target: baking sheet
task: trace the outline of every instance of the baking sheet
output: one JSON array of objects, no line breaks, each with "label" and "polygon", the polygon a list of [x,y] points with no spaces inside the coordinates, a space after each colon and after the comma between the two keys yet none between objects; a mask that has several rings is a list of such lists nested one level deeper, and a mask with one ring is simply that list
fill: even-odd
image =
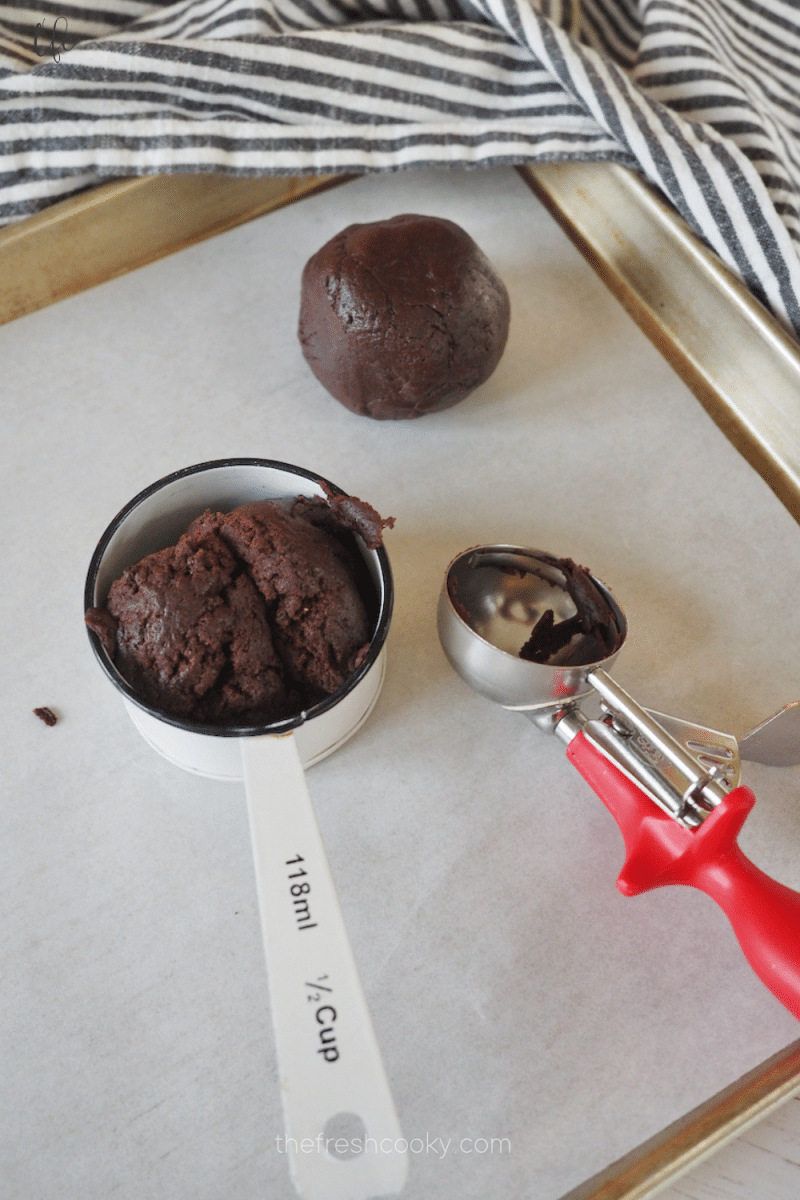
[{"label": "baking sheet", "polygon": [[[800,616],[790,599],[800,560],[795,522],[621,310],[513,171],[372,176],[291,207],[3,327],[6,526],[3,723],[8,771],[1,856],[3,989],[2,1170],[8,1197],[292,1197],[278,1143],[282,1128],[243,797],[236,786],[194,779],[157,758],[140,739],[92,658],[81,623],[82,581],[96,540],[118,508],[152,480],[190,463],[237,454],[283,459],[316,470],[398,518],[387,543],[398,587],[387,684],[370,722],[342,751],[310,771],[310,785],[406,1136],[414,1141],[407,1197],[519,1197],[554,1200],[797,1038],[797,1025],[748,970],[722,914],[703,895],[672,888],[626,901],[613,889],[622,843],[613,821],[567,763],[557,742],[471,693],[449,670],[435,638],[435,603],[447,561],[470,543],[514,541],[576,557],[611,585],[627,612],[631,634],[614,674],[642,703],[741,734],[800,693],[794,656]],[[450,216],[470,231],[508,283],[513,311],[510,344],[494,378],[458,408],[409,423],[373,423],[347,413],[310,377],[294,336],[300,271],[307,257],[343,225],[407,211]],[[798,772],[744,766],[761,800],[740,839],[745,852],[784,883],[800,888]],[[30,713],[48,703],[61,719],[49,730]]]}]

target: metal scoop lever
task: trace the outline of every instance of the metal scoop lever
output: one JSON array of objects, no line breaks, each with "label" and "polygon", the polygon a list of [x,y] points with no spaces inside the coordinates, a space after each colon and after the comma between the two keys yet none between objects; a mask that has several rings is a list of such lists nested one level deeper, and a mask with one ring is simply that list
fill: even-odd
[{"label": "metal scoop lever", "polygon": [[[576,564],[539,551],[510,546],[480,546],[462,553],[449,566],[439,602],[438,623],[442,647],[457,673],[478,692],[506,707],[521,711],[546,732],[554,733],[567,744],[567,755],[617,821],[624,838],[627,858],[616,884],[625,896],[671,884],[690,885],[706,893],[722,907],[751,966],[774,995],[800,1020],[800,896],[762,873],[741,851],[735,841],[756,797],[738,782],[738,762],[727,759],[725,740],[720,747],[722,762],[692,749],[633,699],[607,673],[628,632],[624,614],[604,584],[585,573],[593,588],[591,621],[576,622],[576,605],[568,584]],[[581,625],[566,645],[554,634],[558,662],[528,661],[520,656],[520,647],[529,652],[532,628],[544,628],[546,637],[562,621],[569,631]],[[609,644],[608,629],[595,636],[593,630],[599,619],[619,633],[611,653],[600,657],[597,647]],[[604,708],[601,718],[589,717],[582,707],[590,697],[599,695]]]},{"label": "metal scoop lever", "polygon": [[[778,712],[738,739],[733,735],[651,709],[642,710],[665,732],[677,741],[704,767],[721,775],[731,789],[739,784],[741,775],[741,759],[771,766],[786,767],[800,764],[800,700],[785,706]],[[641,732],[633,731],[638,753],[644,758],[659,764],[662,772],[671,775],[670,766]]]},{"label": "metal scoop lever", "polygon": [[800,702],[796,701],[785,706],[777,713],[763,722],[739,740],[739,752],[742,758],[767,765],[784,766],[796,765],[800,763]]},{"label": "metal scoop lever", "polygon": [[[657,722],[659,726],[677,740],[699,763],[710,771],[715,769],[721,773],[731,788],[737,786],[740,780],[741,765],[739,744],[735,736],[647,708],[645,711]],[[641,749],[643,754],[647,753],[647,747],[642,744]]]}]

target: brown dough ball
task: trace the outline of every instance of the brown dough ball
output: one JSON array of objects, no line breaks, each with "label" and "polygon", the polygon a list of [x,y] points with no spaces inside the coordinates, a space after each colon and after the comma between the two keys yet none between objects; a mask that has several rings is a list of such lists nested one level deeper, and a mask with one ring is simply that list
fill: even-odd
[{"label": "brown dough ball", "polygon": [[416,417],[453,406],[490,377],[502,355],[508,335],[510,308],[507,291],[484,254],[464,230],[449,220],[406,213],[384,221],[349,226],[324,245],[307,263],[303,272],[299,332],[302,351],[316,377],[331,394],[353,412],[379,420]]}]

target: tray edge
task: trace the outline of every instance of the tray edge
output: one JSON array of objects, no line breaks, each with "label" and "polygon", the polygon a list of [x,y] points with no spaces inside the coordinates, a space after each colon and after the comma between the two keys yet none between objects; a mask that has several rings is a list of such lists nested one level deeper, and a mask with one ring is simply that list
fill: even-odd
[{"label": "tray edge", "polygon": [[559,1200],[645,1200],[676,1180],[800,1092],[800,1039],[782,1050],[712,1097],[574,1189],[562,1196]]},{"label": "tray edge", "polygon": [[640,175],[616,163],[549,163],[515,168],[614,295],[690,389],[729,440],[772,489],[796,521],[800,521],[800,441],[795,432],[800,426],[800,345],[686,225],[683,220]]},{"label": "tray edge", "polygon": [[347,181],[349,176],[289,176],[236,179],[218,175],[171,174],[115,180],[59,202],[37,214],[0,230],[0,325],[21,317],[188,247],[283,206]]}]

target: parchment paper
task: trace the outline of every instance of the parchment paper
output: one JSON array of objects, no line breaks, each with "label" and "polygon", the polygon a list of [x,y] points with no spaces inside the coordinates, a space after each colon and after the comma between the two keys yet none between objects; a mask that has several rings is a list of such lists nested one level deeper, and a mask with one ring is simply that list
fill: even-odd
[{"label": "parchment paper", "polygon": [[[631,628],[614,676],[644,704],[741,734],[798,695],[800,538],[796,525],[609,295],[513,172],[406,173],[366,178],[267,217],[0,329],[3,388],[3,727],[0,1156],[4,1200],[288,1200],[294,1194],[278,1139],[283,1133],[244,799],[240,787],[196,778],[164,762],[141,740],[91,654],[82,621],[83,580],[96,540],[131,496],[167,472],[225,455],[275,458],[314,469],[398,520],[387,540],[397,588],[387,683],[370,722],[336,755],[310,771],[310,786],[405,1133],[412,1146],[407,1200],[553,1200],[796,1038],[798,1025],[751,973],[722,914],[702,894],[672,887],[628,901],[614,890],[623,844],[611,817],[565,760],[560,743],[468,690],[445,663],[435,632],[435,603],[448,560],[472,543],[509,540],[577,558],[613,588]],[[300,272],[308,256],[345,224],[414,211],[446,216],[466,227],[494,263],[512,293],[512,334],[494,378],[457,408],[412,422],[372,422],[343,410],[312,378],[295,340]],[[761,800],[742,835],[743,849],[783,882],[800,888],[800,779],[796,770],[744,767]],[[50,705],[59,723],[48,729],[30,710]]]}]

